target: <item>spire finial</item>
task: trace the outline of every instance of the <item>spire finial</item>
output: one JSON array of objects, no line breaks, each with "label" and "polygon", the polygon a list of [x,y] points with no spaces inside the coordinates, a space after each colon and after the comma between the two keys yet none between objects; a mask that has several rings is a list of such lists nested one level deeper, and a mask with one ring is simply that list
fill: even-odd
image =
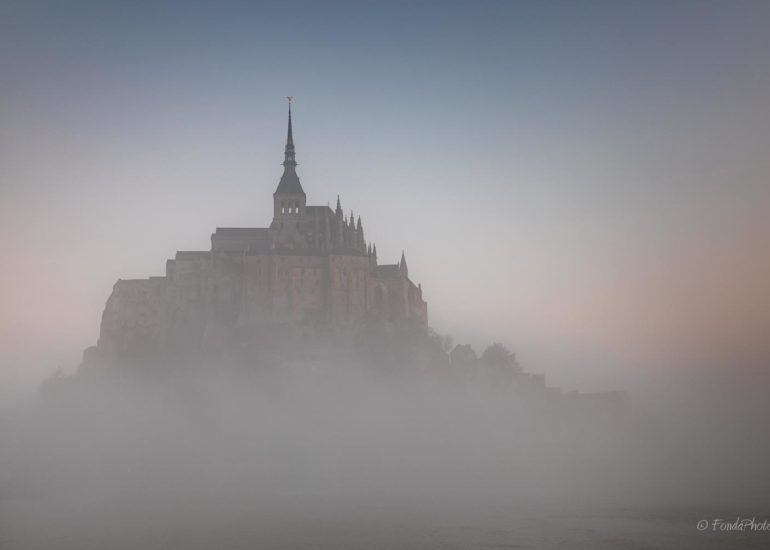
[{"label": "spire finial", "polygon": [[285,150],[285,159],[283,165],[295,167],[297,164],[295,158],[295,150],[293,140],[292,120],[291,111],[291,104],[294,96],[286,96],[288,101],[288,123],[287,138]]}]

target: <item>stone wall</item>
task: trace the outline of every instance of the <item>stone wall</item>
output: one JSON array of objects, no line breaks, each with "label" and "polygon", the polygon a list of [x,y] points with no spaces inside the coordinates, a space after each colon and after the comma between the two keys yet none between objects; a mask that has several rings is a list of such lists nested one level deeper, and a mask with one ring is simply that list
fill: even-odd
[{"label": "stone wall", "polygon": [[255,341],[270,327],[298,328],[306,335],[354,330],[369,321],[396,323],[407,321],[427,325],[427,304],[423,301],[421,289],[413,284],[405,275],[391,272],[384,278],[373,273],[370,256],[354,251],[285,250],[262,253],[220,250],[180,252],[166,264],[166,276],[140,280],[118,280],[105,307],[98,347],[101,353],[116,359],[135,359],[160,355],[180,356],[225,348],[237,341]]}]

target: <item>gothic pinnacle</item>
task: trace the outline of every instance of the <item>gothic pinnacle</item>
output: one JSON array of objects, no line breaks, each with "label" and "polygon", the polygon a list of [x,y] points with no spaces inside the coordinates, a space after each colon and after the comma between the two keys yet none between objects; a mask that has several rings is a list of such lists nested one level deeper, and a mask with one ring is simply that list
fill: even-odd
[{"label": "gothic pinnacle", "polygon": [[288,122],[287,137],[285,149],[285,159],[283,165],[293,167],[297,165],[295,158],[295,149],[293,139],[291,108],[292,96],[287,96],[289,106],[288,109]]}]

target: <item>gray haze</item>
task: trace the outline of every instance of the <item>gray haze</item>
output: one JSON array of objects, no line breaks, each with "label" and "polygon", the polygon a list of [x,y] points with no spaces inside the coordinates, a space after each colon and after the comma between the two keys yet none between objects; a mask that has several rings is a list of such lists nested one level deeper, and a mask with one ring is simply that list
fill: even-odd
[{"label": "gray haze", "polygon": [[498,545],[576,548],[720,548],[737,543],[746,548],[766,547],[768,533],[699,533],[694,526],[701,518],[766,517],[770,495],[766,468],[770,455],[766,424],[768,408],[763,392],[694,383],[691,394],[655,412],[638,408],[577,408],[522,391],[478,367],[460,369],[448,364],[439,369],[412,364],[386,370],[355,362],[323,367],[310,362],[281,369],[236,368],[226,363],[188,369],[61,378],[46,384],[34,401],[4,409],[0,429],[0,548],[424,548],[485,548]]},{"label": "gray haze", "polygon": [[[770,533],[698,532],[698,519],[770,518],[770,215],[770,4],[763,2],[590,2],[250,3],[32,2],[9,0],[0,5],[0,493],[0,549],[207,548],[768,548]],[[548,384],[566,390],[629,390],[629,407],[585,409],[527,394],[477,368],[404,363],[382,371],[361,360],[331,366],[310,360],[286,369],[212,361],[180,373],[159,363],[147,372],[76,373],[83,349],[95,343],[104,304],[116,279],[159,275],[176,250],[206,249],[212,228],[265,226],[280,169],[286,94],[294,94],[298,167],[311,203],[324,204],[342,195],[346,207],[364,214],[383,261],[396,261],[405,242],[413,278],[423,285],[433,328],[481,351],[488,342],[503,341],[516,353],[525,371],[546,374]]]}]

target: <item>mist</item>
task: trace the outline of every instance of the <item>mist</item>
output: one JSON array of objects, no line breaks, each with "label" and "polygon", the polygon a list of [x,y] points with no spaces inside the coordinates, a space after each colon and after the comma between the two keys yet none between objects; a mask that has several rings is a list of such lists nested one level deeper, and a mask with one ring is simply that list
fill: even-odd
[{"label": "mist", "polygon": [[[0,2],[0,548],[767,548],[770,529],[721,529],[743,519],[770,520],[770,3],[646,2]],[[330,211],[341,195],[345,220],[351,209],[364,217],[366,237],[329,245],[322,254],[369,260],[361,275],[377,284],[390,285],[378,267],[398,268],[405,291],[428,303],[414,332],[395,333],[366,296],[346,342],[300,338],[281,348],[271,326],[258,325],[258,257],[303,255],[272,247],[213,250],[212,230],[282,226],[273,192],[295,149],[307,204]],[[117,281],[165,279],[160,294],[126,307],[108,307]],[[204,251],[211,277],[172,280],[177,251]],[[329,282],[322,314],[351,313],[350,298]],[[294,128],[290,157],[286,137],[286,100],[293,93]],[[278,325],[317,306],[309,292]],[[494,341],[512,352],[500,363],[483,356]],[[220,354],[205,346],[204,338],[222,336]],[[291,303],[289,284],[270,305]],[[411,276],[395,261],[405,252]]]},{"label": "mist", "polygon": [[0,459],[0,528],[4,548],[200,548],[413,546],[469,548],[516,541],[580,548],[598,532],[615,543],[659,544],[679,536],[680,548],[717,548],[726,543],[760,544],[756,533],[714,533],[708,538],[693,537],[695,520],[766,512],[769,482],[764,466],[770,458],[770,441],[764,420],[769,409],[757,379],[753,393],[712,379],[679,388],[653,411],[631,403],[580,403],[566,395],[539,393],[482,364],[461,366],[447,361],[404,360],[374,365],[365,354],[317,361],[293,355],[280,364],[237,365],[232,362],[87,372],[51,378],[33,400],[3,408]]}]

